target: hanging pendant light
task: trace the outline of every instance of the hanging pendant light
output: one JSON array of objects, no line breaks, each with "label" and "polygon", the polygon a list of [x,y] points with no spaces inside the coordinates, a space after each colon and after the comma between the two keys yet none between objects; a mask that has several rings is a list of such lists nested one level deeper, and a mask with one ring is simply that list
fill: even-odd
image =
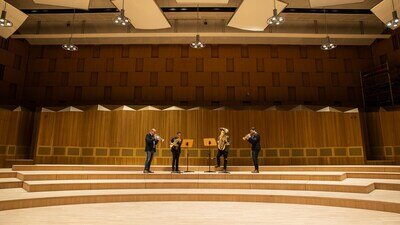
[{"label": "hanging pendant light", "polygon": [[74,44],[72,43],[73,29],[74,22],[75,18],[75,10],[74,8],[73,20],[72,18],[71,29],[71,33],[70,37],[68,41],[68,43],[63,44],[62,47],[64,50],[69,51],[78,51],[78,47]]},{"label": "hanging pendant light", "polygon": [[327,19],[326,13],[326,9],[324,9],[325,25],[326,36],[326,40],[325,43],[322,44],[321,47],[322,50],[328,51],[336,48],[337,46],[336,44],[332,43],[328,34]]},{"label": "hanging pendant light", "polygon": [[399,23],[400,21],[397,15],[397,11],[395,10],[394,1],[392,0],[393,11],[392,14],[392,20],[388,21],[386,24],[387,27],[391,29],[395,29],[399,27]]},{"label": "hanging pendant light", "polygon": [[279,16],[277,11],[276,4],[276,0],[274,0],[274,5],[273,16],[267,20],[267,23],[270,25],[275,25],[277,26],[283,24],[285,22],[285,18],[281,16]]},{"label": "hanging pendant light", "polygon": [[7,3],[5,1],[4,9],[2,11],[0,19],[0,26],[5,27],[12,27],[13,25],[13,23],[9,20],[6,18],[7,13],[6,11],[6,7]]},{"label": "hanging pendant light", "polygon": [[196,29],[197,33],[196,36],[195,41],[190,44],[190,48],[191,47],[195,49],[200,49],[205,47],[206,46],[202,41],[201,43],[199,32],[199,5],[197,5],[197,22]]},{"label": "hanging pendant light", "polygon": [[125,15],[124,4],[124,0],[122,2],[122,10],[121,8],[120,13],[114,20],[115,23],[118,24],[125,26],[130,24],[130,20]]}]

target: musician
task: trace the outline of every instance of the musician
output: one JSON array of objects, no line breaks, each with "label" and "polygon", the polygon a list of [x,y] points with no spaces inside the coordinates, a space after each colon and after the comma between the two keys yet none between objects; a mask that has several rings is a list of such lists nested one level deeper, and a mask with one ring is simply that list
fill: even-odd
[{"label": "musician", "polygon": [[260,140],[260,135],[259,135],[254,127],[253,126],[250,130],[250,133],[244,137],[243,136],[243,140],[247,140],[252,146],[251,145],[252,153],[252,158],[255,169],[252,173],[259,173],[258,156],[261,149]]},{"label": "musician", "polygon": [[220,157],[223,156],[224,158],[224,163],[223,172],[227,172],[227,162],[228,154],[230,146],[230,137],[227,135],[229,131],[227,128],[220,128],[220,134],[217,139],[218,149],[217,155],[216,157],[217,165],[214,167],[219,168],[220,166]]},{"label": "musician", "polygon": [[176,136],[172,138],[170,144],[172,155],[172,173],[180,173],[179,166],[179,159],[181,152],[182,139],[181,138],[182,133],[181,132],[177,132]]},{"label": "musician", "polygon": [[156,129],[152,128],[146,136],[145,139],[145,148],[146,156],[145,167],[143,172],[146,173],[154,173],[154,172],[150,170],[150,168],[154,153],[156,152],[156,148],[158,143],[161,139],[162,142],[164,140],[159,136],[155,133],[157,133]]}]

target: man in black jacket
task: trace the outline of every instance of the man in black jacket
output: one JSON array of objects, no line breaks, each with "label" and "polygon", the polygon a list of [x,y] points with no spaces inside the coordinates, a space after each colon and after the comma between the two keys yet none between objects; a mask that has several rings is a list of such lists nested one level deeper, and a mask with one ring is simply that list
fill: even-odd
[{"label": "man in black jacket", "polygon": [[181,152],[182,139],[181,138],[181,132],[177,132],[176,136],[171,139],[171,143],[170,143],[172,155],[173,156],[172,161],[172,173],[180,173],[179,168],[179,159]]},{"label": "man in black jacket", "polygon": [[145,148],[146,156],[145,167],[143,172],[146,173],[152,173],[154,172],[150,170],[150,168],[154,153],[156,152],[156,147],[159,141],[156,136],[156,129],[152,128],[146,136],[145,139]]},{"label": "man in black jacket", "polygon": [[252,173],[259,173],[258,156],[261,149],[260,140],[260,136],[256,131],[254,127],[253,126],[250,130],[250,135],[245,138],[249,143],[251,143],[252,154],[252,158],[255,169]]}]

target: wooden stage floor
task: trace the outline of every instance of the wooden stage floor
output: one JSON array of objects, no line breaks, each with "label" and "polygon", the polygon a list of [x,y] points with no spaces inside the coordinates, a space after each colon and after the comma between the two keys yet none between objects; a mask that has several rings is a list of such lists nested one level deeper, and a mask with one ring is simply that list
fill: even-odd
[{"label": "wooden stage floor", "polygon": [[212,225],[219,224],[242,225],[250,224],[255,225],[322,225],[396,225],[400,224],[400,214],[356,209],[349,209],[337,207],[316,206],[288,204],[260,203],[214,202],[135,202],[133,203],[113,203],[91,204],[45,207],[7,211],[0,212],[0,224],[18,224],[41,225],[51,224],[66,225],[78,224],[91,225],[121,225],[144,224],[171,225],[182,225],[186,224],[195,225]]}]

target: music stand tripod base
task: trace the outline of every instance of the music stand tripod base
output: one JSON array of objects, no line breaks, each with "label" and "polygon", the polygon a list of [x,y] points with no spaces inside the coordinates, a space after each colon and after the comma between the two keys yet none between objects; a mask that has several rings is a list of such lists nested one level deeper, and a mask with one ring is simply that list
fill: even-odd
[{"label": "music stand tripod base", "polygon": [[204,138],[203,141],[203,143],[205,147],[209,147],[208,149],[208,171],[204,171],[204,173],[216,173],[216,171],[211,171],[211,149],[210,147],[217,146],[217,144],[215,138]]},{"label": "music stand tripod base", "polygon": [[208,165],[208,171],[204,171],[204,173],[216,173],[216,171],[211,171],[211,151],[209,148],[209,152]]}]

